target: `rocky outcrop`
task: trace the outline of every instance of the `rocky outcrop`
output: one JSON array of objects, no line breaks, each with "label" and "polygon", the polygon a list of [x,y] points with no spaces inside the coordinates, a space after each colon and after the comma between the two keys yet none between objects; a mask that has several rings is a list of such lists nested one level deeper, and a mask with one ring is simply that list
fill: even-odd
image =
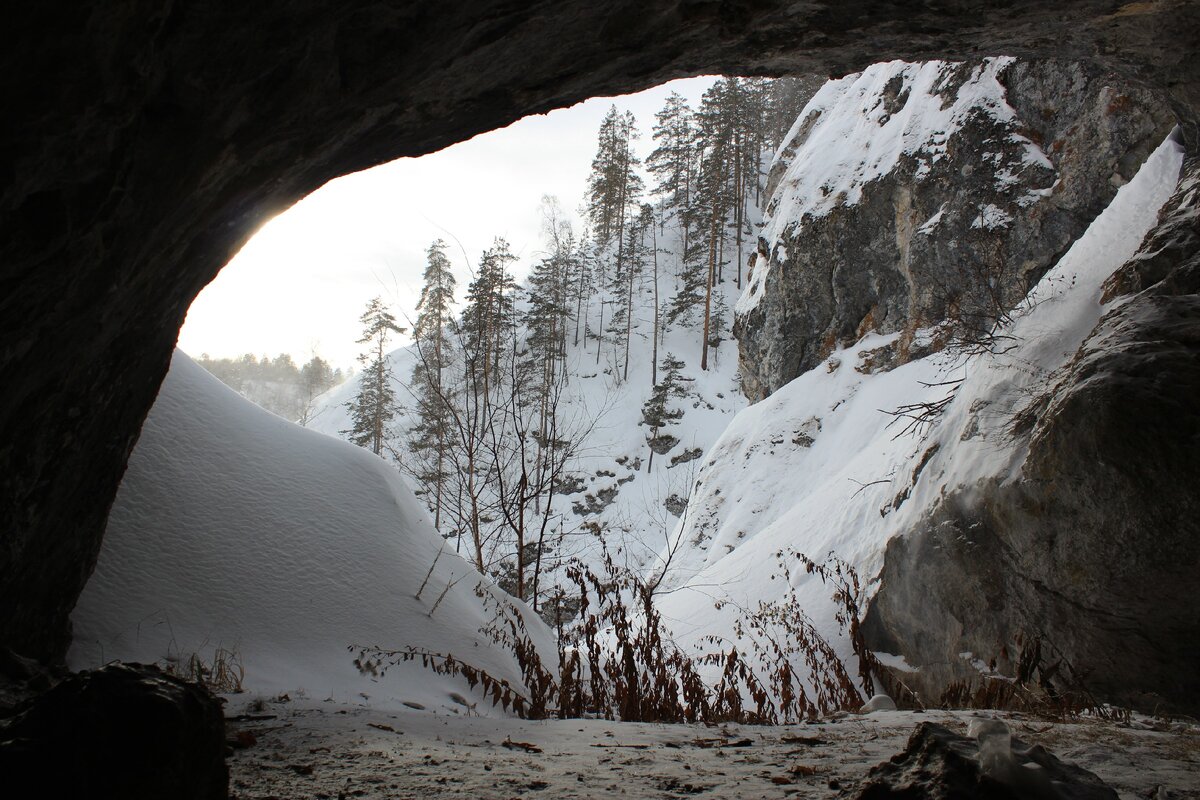
[{"label": "rocky outcrop", "polygon": [[1083,689],[1101,699],[1148,710],[1200,710],[1200,676],[1193,667],[1200,659],[1200,586],[1196,569],[1200,555],[1200,406],[1200,162],[1185,165],[1184,179],[1138,254],[1107,281],[1103,298],[1112,305],[1072,358],[1046,382],[1046,389],[1013,418],[1009,434],[1024,455],[1020,481],[995,481],[950,490],[920,525],[889,543],[880,587],[866,620],[867,637],[876,649],[902,654],[915,671],[900,677],[930,701],[951,684],[1021,679],[1065,691]]},{"label": "rocky outcrop", "polygon": [[1195,142],[1200,96],[1200,63],[1193,56],[1200,9],[1192,3],[1033,2],[888,3],[583,1],[512,3],[477,0],[452,4],[343,2],[185,4],[137,0],[90,4],[53,0],[12,9],[0,38],[0,102],[6,115],[0,148],[0,572],[0,642],[41,658],[61,657],[69,638],[68,615],[95,562],[106,517],[135,438],[169,364],[177,330],[192,299],[265,219],[334,177],[402,156],[426,153],[518,118],[593,96],[642,88],[672,77],[705,73],[843,73],[885,58],[963,58],[985,53],[1093,58],[1169,90]]},{"label": "rocky outcrop", "polygon": [[736,325],[744,392],[756,401],[869,332],[906,332],[899,344],[902,363],[915,329],[949,321],[970,339],[1002,318],[1083,231],[1175,123],[1161,99],[1102,70],[1076,63],[999,60],[952,64],[883,64],[824,88],[800,116],[779,156],[790,160],[767,209],[771,217],[762,237],[747,296],[739,304]]},{"label": "rocky outcrop", "polygon": [[857,800],[885,800],[889,798],[936,798],[940,800],[1031,800],[1115,800],[1119,796],[1093,773],[1062,761],[1040,746],[1032,746],[1012,737],[1006,724],[998,720],[977,720],[972,725],[972,734],[966,737],[957,735],[944,726],[928,722],[918,725],[903,751],[870,771],[866,785],[856,795]]},{"label": "rocky outcrop", "polygon": [[36,796],[114,798],[157,800],[168,797],[195,800],[223,800],[227,797],[228,773],[225,763],[224,719],[219,701],[202,687],[171,677],[152,667],[118,664],[72,676],[24,705],[13,718],[0,721],[0,770],[7,786],[22,789]]}]

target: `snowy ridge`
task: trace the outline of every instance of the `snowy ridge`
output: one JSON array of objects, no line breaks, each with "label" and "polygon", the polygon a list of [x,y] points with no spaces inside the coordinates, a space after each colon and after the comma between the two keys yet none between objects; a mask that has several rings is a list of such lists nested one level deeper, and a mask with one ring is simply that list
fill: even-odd
[{"label": "snowy ridge", "polygon": [[[929,166],[945,157],[947,141],[974,115],[985,114],[1002,123],[1014,123],[1017,115],[1005,100],[1006,92],[998,77],[1013,61],[1012,57],[989,58],[972,68],[960,87],[951,85],[964,65],[945,62],[910,63],[897,61],[873,65],[861,73],[826,83],[801,113],[775,157],[781,160],[789,148],[796,152],[767,207],[768,219],[762,233],[769,257],[758,264],[735,310],[741,315],[753,309],[761,299],[767,274],[780,257],[785,233],[809,219],[823,217],[838,206],[858,204],[865,186],[896,169],[904,155],[915,159],[915,174],[918,179],[929,172]],[[1013,131],[1010,136],[1025,146],[1025,162],[1053,170],[1051,162],[1035,143]],[[997,223],[994,216],[983,221]]]},{"label": "snowy ridge", "polygon": [[[763,401],[738,414],[707,456],[686,516],[663,560],[671,560],[663,603],[664,618],[683,643],[694,643],[707,634],[731,636],[738,611],[781,598],[789,588],[776,565],[776,554],[799,551],[819,561],[831,551],[852,564],[867,583],[879,574],[886,542],[925,519],[945,495],[991,481],[1018,480],[1025,449],[1007,430],[1014,414],[1053,384],[1055,371],[1068,362],[1105,312],[1099,301],[1104,280],[1134,254],[1175,187],[1183,158],[1174,136],[1163,143],[1054,268],[1033,289],[1007,331],[1017,347],[1001,355],[980,355],[965,362],[943,353],[870,375],[869,354],[892,338],[870,335],[852,347],[840,350]],[[829,589],[791,562],[791,585],[818,629],[848,657],[851,647],[839,634]],[[947,389],[924,385],[965,377],[947,411],[922,437],[900,436],[886,410],[943,397]],[[713,610],[717,599],[731,603]]]},{"label": "snowy ridge", "polygon": [[[503,678],[519,683],[515,663],[478,631],[493,618],[476,593],[498,594],[489,583],[443,546],[422,508],[391,467],[362,449],[301,428],[249,403],[178,351],[144,428],[112,511],[98,565],[73,614],[75,639],[68,659],[73,668],[86,668],[112,660],[181,662],[196,654],[207,663],[218,646],[235,651],[245,669],[245,687],[253,692],[305,692],[313,699],[365,700],[387,708],[404,702],[455,708],[450,691],[471,697],[463,681],[436,675],[413,663],[392,669],[383,679],[362,675],[353,664],[349,646],[416,647],[457,654]],[[550,649],[548,633],[530,616],[529,629]],[[415,595],[437,557],[437,563],[419,600]]]}]

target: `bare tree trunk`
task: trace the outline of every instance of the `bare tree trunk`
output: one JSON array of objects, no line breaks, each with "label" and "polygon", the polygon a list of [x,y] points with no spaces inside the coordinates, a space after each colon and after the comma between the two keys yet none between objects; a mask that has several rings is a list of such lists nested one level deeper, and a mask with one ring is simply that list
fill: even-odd
[{"label": "bare tree trunk", "polygon": [[709,266],[706,287],[701,366],[702,370],[707,371],[709,342],[711,318],[711,298],[716,268],[717,242],[717,210],[715,202],[711,213],[710,227]]},{"label": "bare tree trunk", "polygon": [[632,265],[637,262],[634,256],[628,269],[626,316],[626,329],[624,363],[623,374],[623,381],[627,381],[629,364],[631,332],[632,324],[634,270]]},{"label": "bare tree trunk", "polygon": [[658,342],[660,319],[659,299],[657,231],[655,228],[653,235],[654,301],[654,314],[652,356],[652,374],[651,387],[657,383]]},{"label": "bare tree trunk", "polygon": [[738,225],[738,268],[737,285],[738,289],[742,288],[742,227],[745,223],[745,173],[742,155],[738,154],[737,176],[734,182],[733,192],[739,202],[733,213],[733,222]]},{"label": "bare tree trunk", "polygon": [[603,329],[604,309],[605,301],[601,300],[600,305],[600,322],[598,330],[598,336],[596,356],[596,364],[598,365],[600,361],[600,356],[603,338]]}]

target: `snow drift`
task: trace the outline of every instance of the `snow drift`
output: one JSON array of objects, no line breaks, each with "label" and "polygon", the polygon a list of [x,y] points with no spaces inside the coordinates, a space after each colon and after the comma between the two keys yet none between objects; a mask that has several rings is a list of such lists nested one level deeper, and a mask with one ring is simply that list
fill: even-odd
[{"label": "snow drift", "polygon": [[[236,653],[244,667],[246,689],[261,692],[305,692],[313,698],[365,699],[384,705],[407,702],[430,706],[445,703],[451,690],[468,694],[457,682],[406,663],[380,678],[362,675],[354,665],[349,646],[416,647],[455,655],[517,684],[518,674],[510,656],[478,632],[493,616],[479,595],[493,600],[502,595],[445,546],[394,468],[369,452],[297,426],[250,404],[177,350],[170,371],[144,427],[112,511],[98,565],[73,614],[75,637],[69,660],[74,669],[114,660],[179,663],[194,654],[207,661],[219,647]],[[543,630],[530,620],[535,637]]]}]

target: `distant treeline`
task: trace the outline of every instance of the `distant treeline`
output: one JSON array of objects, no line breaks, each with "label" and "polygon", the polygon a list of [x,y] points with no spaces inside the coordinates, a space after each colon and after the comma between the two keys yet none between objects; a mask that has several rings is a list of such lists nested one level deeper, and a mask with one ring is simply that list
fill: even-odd
[{"label": "distant treeline", "polygon": [[340,368],[333,368],[327,361],[315,355],[299,368],[289,354],[280,354],[273,359],[266,355],[259,358],[249,353],[237,358],[225,358],[213,359],[205,352],[196,361],[221,381],[254,403],[282,417],[304,424],[312,418],[314,398],[350,377]]}]

